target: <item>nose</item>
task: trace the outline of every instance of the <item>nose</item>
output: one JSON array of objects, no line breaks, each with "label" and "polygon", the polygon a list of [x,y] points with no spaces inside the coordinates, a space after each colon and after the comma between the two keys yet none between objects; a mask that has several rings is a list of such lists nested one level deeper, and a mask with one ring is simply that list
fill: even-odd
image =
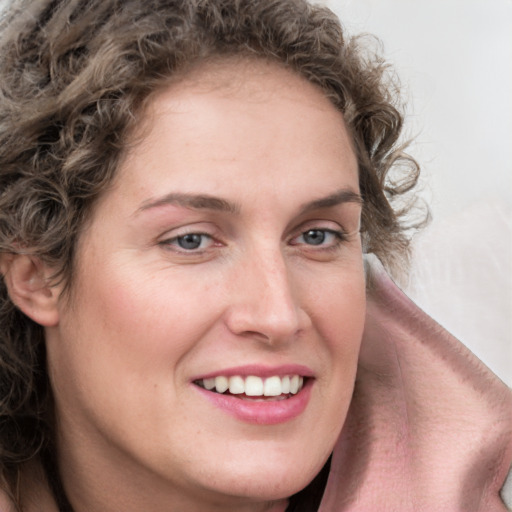
[{"label": "nose", "polygon": [[226,312],[226,323],[230,331],[238,335],[260,340],[270,345],[275,345],[290,342],[311,325],[310,317],[301,306],[299,298],[299,292],[280,250],[271,255],[267,252],[252,253],[251,257],[238,264],[238,268],[233,283],[234,290],[232,296],[232,300]]}]

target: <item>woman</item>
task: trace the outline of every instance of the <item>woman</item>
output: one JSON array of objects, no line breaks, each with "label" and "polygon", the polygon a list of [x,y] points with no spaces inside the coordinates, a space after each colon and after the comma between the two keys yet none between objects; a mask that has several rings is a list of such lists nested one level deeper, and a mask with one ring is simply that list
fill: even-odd
[{"label": "woman", "polygon": [[[400,298],[373,261],[366,279],[362,253],[372,253],[394,270],[406,252],[405,227],[390,201],[413,188],[418,170],[397,145],[402,121],[382,62],[364,53],[354,41],[344,41],[338,21],[325,9],[300,1],[93,1],[14,2],[3,19],[1,39],[1,268],[2,272],[1,413],[2,511],[196,511],[373,510],[450,509],[456,502],[460,484],[431,498],[437,479],[411,492],[416,476],[426,476],[423,440],[435,442],[439,429],[413,414],[404,428],[401,406],[423,395],[419,417],[432,405],[419,379],[408,381],[409,368],[429,368],[438,361],[424,348],[455,345]],[[473,474],[480,508],[503,510],[498,494],[512,458],[508,392],[471,361],[488,386],[467,399],[482,419],[465,428],[469,439],[485,429],[487,436],[477,447],[488,469]],[[410,169],[401,181],[386,180],[387,171],[400,162]],[[474,468],[474,450],[465,450],[468,456],[457,465],[457,478]],[[396,360],[410,363],[396,380]],[[419,427],[409,445],[402,430]],[[450,415],[435,414],[443,429]],[[456,378],[451,390],[460,390],[462,379]],[[405,340],[400,359],[394,350]],[[382,461],[394,461],[384,473]]]}]

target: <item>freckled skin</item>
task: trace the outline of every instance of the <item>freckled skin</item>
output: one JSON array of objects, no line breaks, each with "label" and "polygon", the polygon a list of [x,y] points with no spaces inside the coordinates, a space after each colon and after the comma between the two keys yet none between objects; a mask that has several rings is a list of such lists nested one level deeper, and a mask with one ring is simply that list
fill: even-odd
[{"label": "freckled skin", "polygon": [[[157,95],[145,116],[145,137],[123,161],[114,185],[98,202],[91,223],[80,239],[72,305],[60,302],[58,325],[47,328],[48,356],[59,424],[59,444],[64,483],[77,512],[150,511],[191,511],[262,511],[273,502],[280,508],[284,499],[304,487],[322,467],[341,429],[351,397],[365,313],[365,287],[359,234],[360,206],[355,200],[304,210],[304,205],[346,189],[358,194],[357,163],[341,115],[315,87],[273,63],[214,63]],[[315,375],[310,400],[303,414],[283,424],[261,426],[238,420],[206,401],[191,382],[195,376],[249,363],[266,366],[297,364],[308,366]],[[232,211],[172,203],[144,208],[157,198],[173,193],[220,198],[234,207]],[[183,236],[192,233],[202,234],[198,248],[182,248]]]}]

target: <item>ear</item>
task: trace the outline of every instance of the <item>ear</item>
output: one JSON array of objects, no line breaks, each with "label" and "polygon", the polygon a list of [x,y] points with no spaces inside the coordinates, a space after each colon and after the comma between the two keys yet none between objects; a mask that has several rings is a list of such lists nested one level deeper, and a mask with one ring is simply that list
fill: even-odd
[{"label": "ear", "polygon": [[51,270],[37,257],[25,254],[3,254],[0,258],[0,271],[3,275],[9,295],[14,304],[27,316],[40,325],[48,327],[57,325],[59,320],[58,307],[58,300],[60,293],[60,287],[51,286],[50,282]]}]

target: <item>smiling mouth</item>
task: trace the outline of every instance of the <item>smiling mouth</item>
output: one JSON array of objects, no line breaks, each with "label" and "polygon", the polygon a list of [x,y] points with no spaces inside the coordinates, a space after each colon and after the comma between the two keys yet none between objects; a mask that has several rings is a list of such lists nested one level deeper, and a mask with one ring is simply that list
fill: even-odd
[{"label": "smiling mouth", "polygon": [[305,377],[296,374],[295,375],[277,376],[272,376],[265,378],[254,376],[243,377],[238,375],[228,377],[226,376],[218,376],[210,378],[200,379],[193,382],[198,386],[212,392],[225,395],[230,395],[240,399],[251,401],[270,401],[285,400],[295,395],[301,391],[304,385]]}]

